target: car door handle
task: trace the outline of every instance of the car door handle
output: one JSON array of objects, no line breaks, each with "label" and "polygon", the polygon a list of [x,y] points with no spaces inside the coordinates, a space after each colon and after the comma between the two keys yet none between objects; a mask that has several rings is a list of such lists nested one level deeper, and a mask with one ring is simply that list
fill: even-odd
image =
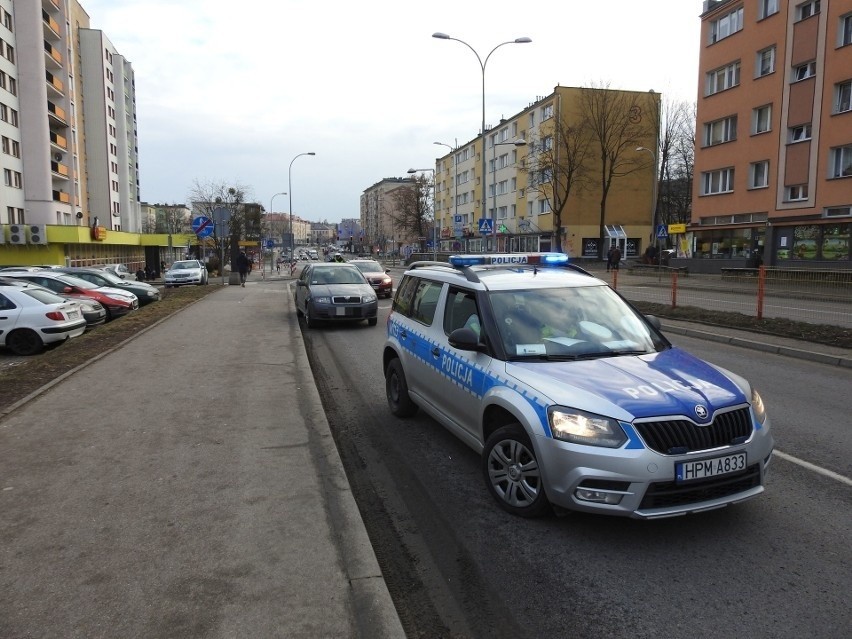
[{"label": "car door handle", "polygon": [[438,358],[440,355],[440,349],[437,347],[433,347],[433,348],[431,351],[432,355],[436,358]]}]

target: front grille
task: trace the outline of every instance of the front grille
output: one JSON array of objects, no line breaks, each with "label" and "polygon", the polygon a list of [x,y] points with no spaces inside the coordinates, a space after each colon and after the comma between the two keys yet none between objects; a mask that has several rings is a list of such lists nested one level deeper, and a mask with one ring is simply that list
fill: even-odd
[{"label": "front grille", "polygon": [[686,484],[677,484],[673,482],[666,482],[652,483],[646,492],[640,506],[640,510],[673,507],[698,503],[725,497],[747,491],[760,485],[760,464],[754,464],[746,469],[744,474],[714,478],[708,480]]},{"label": "front grille", "polygon": [[712,423],[706,426],[699,426],[688,420],[675,420],[633,423],[648,448],[663,454],[677,454],[712,449],[739,443],[750,437],[753,430],[749,409],[744,408],[717,414]]},{"label": "front grille", "polygon": [[360,295],[352,295],[348,296],[336,296],[332,297],[333,304],[361,304],[362,300]]}]

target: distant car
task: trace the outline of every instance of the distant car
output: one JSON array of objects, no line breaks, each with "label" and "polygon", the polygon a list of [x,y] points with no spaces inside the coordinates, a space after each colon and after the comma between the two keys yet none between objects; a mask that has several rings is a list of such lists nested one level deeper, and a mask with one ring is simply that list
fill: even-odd
[{"label": "distant car", "polygon": [[14,272],[16,271],[5,272],[4,275],[31,282],[49,289],[59,295],[86,296],[99,302],[106,308],[108,322],[139,308],[139,300],[134,294],[122,289],[110,287],[99,287],[87,281],[66,273],[62,273],[52,269],[32,272],[26,271]]},{"label": "distant car", "polygon": [[391,297],[393,293],[393,281],[389,274],[388,270],[383,268],[377,261],[369,259],[358,259],[348,262],[361,270],[372,287],[376,292],[378,296]]},{"label": "distant car", "polygon": [[158,288],[147,283],[127,280],[123,280],[109,271],[82,267],[63,267],[56,271],[73,275],[98,286],[112,287],[132,293],[137,297],[141,306],[161,300],[161,293]]},{"label": "distant car", "polygon": [[294,296],[297,315],[304,316],[307,328],[315,328],[318,321],[360,321],[367,320],[369,326],[376,326],[378,305],[376,294],[359,269],[348,264],[311,262],[304,267],[297,282]]},{"label": "distant car", "polygon": [[121,279],[129,281],[135,279],[134,275],[125,264],[114,264],[110,265],[106,265],[96,268],[109,272],[113,274]]},{"label": "distant car", "polygon": [[164,284],[166,288],[175,287],[182,285],[204,285],[208,284],[208,273],[205,265],[200,261],[195,259],[175,261],[165,273]]},{"label": "distant car", "polygon": [[45,345],[63,341],[83,334],[87,327],[79,303],[59,296],[40,287],[21,282],[8,282],[0,277],[0,345],[4,346],[17,355],[32,355],[42,351]]}]

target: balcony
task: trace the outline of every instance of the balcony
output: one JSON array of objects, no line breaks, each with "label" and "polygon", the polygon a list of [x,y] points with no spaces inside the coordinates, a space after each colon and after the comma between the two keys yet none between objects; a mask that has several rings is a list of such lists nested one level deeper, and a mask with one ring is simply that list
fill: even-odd
[{"label": "balcony", "polygon": [[70,177],[70,174],[68,166],[59,162],[55,161],[51,161],[51,172],[55,175],[67,179]]},{"label": "balcony", "polygon": [[70,195],[64,192],[55,190],[52,193],[53,201],[68,204],[70,204]]},{"label": "balcony", "polygon": [[64,83],[60,79],[56,77],[47,70],[45,75],[48,88],[49,91],[60,97],[64,97]]},{"label": "balcony", "polygon": [[48,101],[48,116],[52,123],[68,126],[66,113],[64,109]]},{"label": "balcony", "polygon": [[58,40],[61,36],[61,29],[59,23],[55,20],[44,10],[42,10],[42,15],[44,30],[44,37]]},{"label": "balcony", "polygon": [[50,133],[50,140],[52,145],[62,150],[67,151],[68,149],[67,139],[64,137],[52,131]]},{"label": "balcony", "polygon": [[49,43],[45,41],[44,43],[44,50],[46,58],[46,64],[55,68],[62,68],[63,58],[60,52]]}]

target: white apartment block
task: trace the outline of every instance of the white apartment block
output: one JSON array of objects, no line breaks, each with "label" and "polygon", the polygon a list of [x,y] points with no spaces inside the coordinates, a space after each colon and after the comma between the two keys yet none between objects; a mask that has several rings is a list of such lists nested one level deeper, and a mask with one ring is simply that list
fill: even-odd
[{"label": "white apartment block", "polygon": [[103,226],[111,230],[141,232],[134,77],[132,68],[100,31],[89,28],[89,17],[77,0],[0,0],[0,137],[3,143],[0,158],[5,179],[0,184],[0,224]]}]

